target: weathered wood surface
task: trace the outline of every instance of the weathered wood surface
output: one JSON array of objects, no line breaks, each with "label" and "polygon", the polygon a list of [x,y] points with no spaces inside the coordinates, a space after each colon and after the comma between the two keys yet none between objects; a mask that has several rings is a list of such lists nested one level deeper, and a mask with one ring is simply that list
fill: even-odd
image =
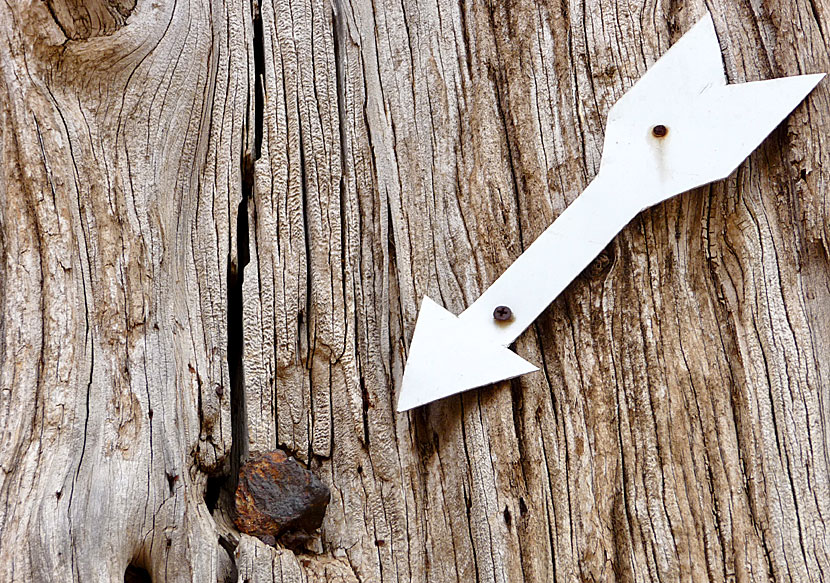
[{"label": "weathered wood surface", "polygon": [[[827,2],[555,3],[342,2],[265,0],[252,6],[198,0],[102,4],[21,1],[0,6],[0,104],[3,162],[0,178],[0,385],[0,465],[0,580],[119,581],[130,561],[147,569],[155,581],[209,581],[339,581],[821,581],[830,570],[830,229],[825,143],[830,116],[826,81],[729,180],[659,205],[635,219],[516,344],[543,372],[397,415],[393,406],[420,300],[425,293],[460,312],[580,193],[598,168],[607,109],[707,8],[712,10],[731,82],[829,70]],[[231,474],[246,452],[283,447],[310,466],[333,491],[317,555],[272,548],[228,530],[226,492],[212,518],[202,499],[208,473]]]},{"label": "weathered wood surface", "polygon": [[231,447],[230,376],[227,357],[227,272],[240,190],[249,79],[243,7],[191,1],[137,3],[125,26],[115,30],[106,22],[81,18],[74,30],[87,30],[86,37],[68,41],[53,16],[66,16],[40,1],[20,0],[0,7],[0,127],[3,156],[0,174],[0,386],[0,465],[0,581],[122,581],[129,562],[146,567],[156,581],[209,581],[230,562],[202,498],[207,472],[219,470]]}]

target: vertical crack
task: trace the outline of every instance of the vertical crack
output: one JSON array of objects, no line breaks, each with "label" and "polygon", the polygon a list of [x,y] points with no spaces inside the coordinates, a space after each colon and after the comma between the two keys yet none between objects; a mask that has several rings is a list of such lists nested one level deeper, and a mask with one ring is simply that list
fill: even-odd
[{"label": "vertical crack", "polygon": [[247,416],[245,408],[243,364],[243,296],[244,268],[250,261],[249,242],[248,203],[253,194],[253,158],[243,153],[242,164],[242,198],[238,207],[236,230],[237,242],[237,257],[228,261],[228,291],[227,322],[228,345],[227,352],[230,381],[230,395],[232,439],[230,472],[232,477],[229,484],[232,493],[236,486],[236,476],[242,460],[247,454],[248,445],[247,432]]},{"label": "vertical crack", "polygon": [[[245,399],[244,358],[243,299],[244,269],[250,261],[249,209],[254,223],[256,218],[253,202],[255,191],[255,163],[261,155],[264,123],[264,89],[265,55],[262,20],[258,0],[251,0],[252,27],[253,83],[249,85],[249,93],[246,117],[242,126],[243,137],[239,161],[240,165],[241,195],[238,205],[235,229],[236,245],[236,256],[229,256],[227,266],[227,354],[230,383],[230,400],[232,435],[229,474],[222,478],[215,478],[209,485],[206,500],[211,511],[218,510],[231,518],[234,514],[234,499],[239,469],[248,452],[248,425]],[[220,542],[228,553],[231,565],[228,571],[232,581],[235,571],[232,549],[226,547],[232,543],[220,536]]]},{"label": "vertical crack", "polygon": [[[253,37],[254,77],[255,83],[253,108],[255,129],[253,154],[255,161],[261,157],[261,149],[263,137],[264,111],[264,88],[265,62],[265,50],[263,26],[259,0],[251,0],[253,20]],[[253,179],[253,164],[251,164],[250,177]],[[245,176],[243,173],[243,190]],[[251,180],[251,188],[253,185],[253,180]],[[250,126],[248,121],[245,126]]]},{"label": "vertical crack", "polygon": [[[245,135],[240,156],[242,190],[236,217],[236,257],[229,258],[228,265],[228,365],[231,387],[231,420],[233,443],[231,447],[231,479],[228,484],[232,493],[236,488],[236,477],[242,460],[248,453],[247,417],[244,396],[245,382],[242,363],[243,353],[243,334],[242,285],[245,280],[245,267],[251,260],[248,214],[254,196],[255,164],[262,152],[262,138],[264,118],[264,100],[265,48],[263,36],[262,17],[258,0],[251,0],[251,11],[253,29],[254,85],[249,93],[248,110],[243,130]],[[252,120],[254,125],[253,144],[249,143]]]},{"label": "vertical crack", "polygon": [[[240,157],[241,173],[241,199],[238,207],[236,227],[236,257],[229,258],[227,279],[228,289],[228,348],[227,352],[231,387],[231,421],[232,425],[231,478],[226,486],[232,494],[236,486],[236,475],[243,459],[248,454],[247,418],[244,395],[243,352],[243,294],[244,268],[250,262],[249,235],[249,204],[253,202],[255,182],[255,163],[261,155],[264,119],[264,81],[265,65],[263,24],[258,0],[251,1],[253,37],[252,41],[254,73],[254,82],[249,95],[249,105],[243,130],[245,136]],[[252,145],[250,141],[252,121],[254,128]],[[251,211],[256,212],[252,205]]]}]

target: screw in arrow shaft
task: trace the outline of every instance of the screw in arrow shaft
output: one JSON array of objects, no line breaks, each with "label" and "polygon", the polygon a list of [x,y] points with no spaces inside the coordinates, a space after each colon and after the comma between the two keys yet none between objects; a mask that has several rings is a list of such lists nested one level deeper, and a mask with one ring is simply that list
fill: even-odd
[{"label": "screw in arrow shaft", "polygon": [[512,310],[507,306],[499,306],[494,309],[493,316],[494,319],[501,322],[505,322],[511,320],[513,316]]},{"label": "screw in arrow shaft", "polygon": [[659,124],[652,127],[652,133],[654,137],[661,138],[665,137],[668,133],[668,129],[666,125]]}]

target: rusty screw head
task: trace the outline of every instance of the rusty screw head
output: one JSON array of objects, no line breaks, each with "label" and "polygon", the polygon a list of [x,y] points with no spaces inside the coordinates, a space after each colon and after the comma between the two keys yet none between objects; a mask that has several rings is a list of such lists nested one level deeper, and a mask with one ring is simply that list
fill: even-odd
[{"label": "rusty screw head", "polygon": [[511,320],[513,316],[512,310],[507,306],[499,306],[494,309],[493,316],[494,319],[501,322],[505,322]]},{"label": "rusty screw head", "polygon": [[659,124],[652,127],[652,132],[653,136],[657,138],[661,138],[665,137],[668,133],[668,129],[665,125]]}]

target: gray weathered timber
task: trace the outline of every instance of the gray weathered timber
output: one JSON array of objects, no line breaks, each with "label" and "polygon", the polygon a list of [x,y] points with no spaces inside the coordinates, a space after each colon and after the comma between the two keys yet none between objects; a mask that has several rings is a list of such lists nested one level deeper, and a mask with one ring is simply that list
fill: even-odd
[{"label": "gray weathered timber", "polygon": [[[348,582],[465,581],[822,581],[830,569],[830,165],[826,165],[830,94],[825,81],[730,179],[661,204],[637,217],[516,344],[543,371],[398,415],[393,410],[420,299],[426,293],[457,313],[470,304],[578,195],[597,171],[606,111],[708,9],[712,12],[731,82],[830,70],[828,2],[472,2],[265,0],[251,4],[200,1],[14,0],[0,5],[0,532],[0,581],[121,581],[128,563],[146,569],[154,581]],[[333,493],[315,553],[273,548],[233,530],[229,516],[235,470],[247,453],[281,447],[311,467]],[[223,487],[213,514],[204,502],[209,474]]]},{"label": "gray weathered timber", "polygon": [[[240,7],[185,0],[138,3],[125,25],[116,31],[102,21],[103,34],[68,41],[42,1],[20,0],[0,6],[0,222],[0,429],[0,581],[122,581],[129,562],[144,567],[158,581],[211,581],[228,561],[203,498],[207,473],[220,471],[231,447],[230,379],[227,355],[227,273],[240,194],[240,162],[245,141],[250,15]],[[95,19],[78,25],[77,31],[95,26]]]}]

